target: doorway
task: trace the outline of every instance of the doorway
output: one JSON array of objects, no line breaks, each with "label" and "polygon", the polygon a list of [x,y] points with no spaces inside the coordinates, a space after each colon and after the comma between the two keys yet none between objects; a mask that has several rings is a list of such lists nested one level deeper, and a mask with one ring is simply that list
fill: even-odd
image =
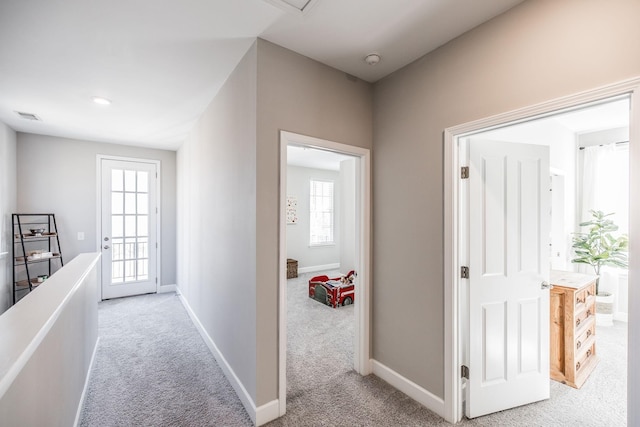
[{"label": "doorway", "polygon": [[158,276],[159,226],[160,222],[158,206],[158,179],[159,161],[98,156],[99,191],[100,199],[98,217],[98,241],[100,245],[101,259],[101,300],[157,292]]},{"label": "doorway", "polygon": [[[485,131],[500,129],[516,124],[520,124],[559,113],[601,103],[614,97],[629,97],[631,106],[630,140],[633,140],[638,124],[637,110],[632,106],[639,89],[640,79],[637,79],[589,92],[459,126],[445,130],[445,220],[445,368],[446,372],[445,391],[445,408],[447,420],[455,423],[463,418],[463,403],[466,393],[466,385],[460,377],[460,370],[467,350],[462,347],[462,338],[463,324],[468,321],[465,316],[468,308],[461,303],[464,296],[464,282],[460,277],[461,255],[465,249],[461,235],[468,225],[460,215],[460,196],[466,191],[460,183],[460,166],[464,155],[458,147],[458,141],[462,138]],[[638,201],[631,189],[630,212],[637,210]],[[633,347],[629,346],[629,372],[632,368],[634,357]],[[636,150],[634,144],[630,142],[630,161],[633,165]],[[635,232],[635,224],[630,224],[630,235],[632,239]],[[636,292],[630,287],[630,307]],[[630,257],[632,271],[636,258]],[[480,371],[475,375],[483,375]],[[633,339],[630,334],[629,340]]]},{"label": "doorway", "polygon": [[354,303],[354,354],[353,369],[362,376],[371,373],[371,366],[369,350],[370,290],[369,278],[370,266],[370,152],[366,149],[284,131],[280,133],[280,233],[279,264],[280,268],[279,287],[279,360],[278,368],[279,374],[279,416],[286,413],[287,373],[286,357],[287,353],[287,206],[287,147],[292,146],[303,147],[336,153],[352,157],[356,160],[355,189],[355,220],[354,268],[358,274],[356,281],[356,297]]}]

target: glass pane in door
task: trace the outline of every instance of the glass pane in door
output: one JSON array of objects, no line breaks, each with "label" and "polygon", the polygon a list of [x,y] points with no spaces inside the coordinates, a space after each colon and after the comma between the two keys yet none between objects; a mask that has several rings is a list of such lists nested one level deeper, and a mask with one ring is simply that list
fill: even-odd
[{"label": "glass pane in door", "polygon": [[111,206],[112,244],[112,283],[127,283],[148,280],[149,276],[149,250],[148,246],[149,226],[149,173],[145,171],[121,170],[112,169]]}]

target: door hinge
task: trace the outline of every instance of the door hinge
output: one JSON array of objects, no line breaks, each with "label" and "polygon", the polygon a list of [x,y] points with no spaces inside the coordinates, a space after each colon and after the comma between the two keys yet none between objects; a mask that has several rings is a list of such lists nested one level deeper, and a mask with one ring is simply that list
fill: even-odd
[{"label": "door hinge", "polygon": [[469,277],[469,267],[465,266],[462,266],[461,269],[461,278],[466,279],[470,278]]},{"label": "door hinge", "polygon": [[469,370],[468,366],[464,365],[462,365],[461,368],[461,377],[467,379],[469,379]]},{"label": "door hinge", "polygon": [[158,248],[158,244],[156,241],[155,245],[156,249]]},{"label": "door hinge", "polygon": [[156,214],[158,214],[158,207],[155,208]]},{"label": "door hinge", "polygon": [[158,279],[156,276],[155,281],[156,285],[158,283]]},{"label": "door hinge", "polygon": [[461,167],[461,179],[468,179],[469,177],[469,167],[467,166],[463,166],[465,167]]}]

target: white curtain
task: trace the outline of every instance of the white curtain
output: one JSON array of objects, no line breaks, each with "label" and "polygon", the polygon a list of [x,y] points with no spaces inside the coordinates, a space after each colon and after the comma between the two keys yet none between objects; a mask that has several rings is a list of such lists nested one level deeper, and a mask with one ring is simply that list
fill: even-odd
[{"label": "white curtain", "polygon": [[[579,210],[580,216],[577,223],[588,221],[591,217],[589,210],[602,210],[605,214],[616,213],[611,218],[619,227],[618,233],[628,233],[629,167],[628,144],[611,144],[600,146],[591,146],[583,149],[581,205]],[[616,291],[620,269],[608,267],[602,267],[600,286],[603,291]],[[580,264],[579,271],[589,274],[593,274],[591,267]],[[587,231],[582,227],[580,231]]]},{"label": "white curtain", "polygon": [[590,219],[590,209],[600,210],[606,213],[616,212],[611,218],[620,228],[619,233],[628,233],[629,164],[628,155],[628,144],[607,144],[609,145],[585,147],[583,151],[582,186],[582,194],[581,215],[578,222],[582,222]]}]

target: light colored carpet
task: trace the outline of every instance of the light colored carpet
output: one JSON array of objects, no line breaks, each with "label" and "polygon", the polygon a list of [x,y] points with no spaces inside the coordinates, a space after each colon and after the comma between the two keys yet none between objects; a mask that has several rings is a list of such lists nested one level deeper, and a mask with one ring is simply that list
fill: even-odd
[{"label": "light colored carpet", "polygon": [[[100,304],[100,343],[80,426],[252,426],[251,422],[237,397],[194,327],[175,294],[160,294],[106,301]],[[353,306],[334,309],[307,298],[307,282],[314,272],[288,281],[288,399],[286,416],[267,424],[269,427],[318,426],[440,426],[450,425],[441,418],[374,376],[362,377],[353,372]],[[616,323],[614,327],[597,329],[600,364],[580,391],[551,380],[552,399],[472,420],[463,420],[461,426],[506,426],[626,426],[626,323]]]},{"label": "light colored carpet", "polygon": [[234,391],[191,321],[176,294],[157,294],[105,301],[99,304],[99,331],[100,341],[84,407],[80,425],[100,427],[127,426],[252,426],[251,421]]}]

